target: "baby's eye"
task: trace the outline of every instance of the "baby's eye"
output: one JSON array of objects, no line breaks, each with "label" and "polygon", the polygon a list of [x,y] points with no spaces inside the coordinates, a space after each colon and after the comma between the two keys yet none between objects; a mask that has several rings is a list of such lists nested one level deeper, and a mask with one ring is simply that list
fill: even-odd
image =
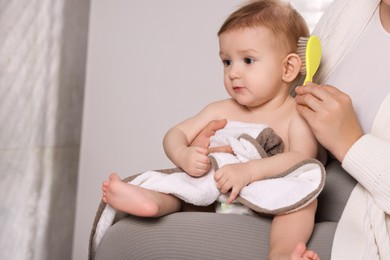
[{"label": "baby's eye", "polygon": [[226,67],[231,65],[231,61],[229,60],[222,60],[223,65]]},{"label": "baby's eye", "polygon": [[244,63],[247,64],[252,64],[254,61],[254,59],[252,58],[244,58]]}]

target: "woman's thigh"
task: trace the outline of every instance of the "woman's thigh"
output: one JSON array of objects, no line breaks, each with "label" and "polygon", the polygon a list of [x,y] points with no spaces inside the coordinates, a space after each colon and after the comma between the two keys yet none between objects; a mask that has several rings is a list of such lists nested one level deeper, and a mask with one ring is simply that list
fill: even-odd
[{"label": "woman's thigh", "polygon": [[[185,259],[267,259],[269,248],[269,243],[271,219],[269,218],[240,215],[197,212],[179,212],[161,218],[149,219],[129,216],[119,221],[110,228],[103,238],[97,250],[95,259]],[[333,222],[316,223],[313,234],[308,246],[319,254],[322,259],[330,259],[330,255],[334,232],[337,224]]]}]

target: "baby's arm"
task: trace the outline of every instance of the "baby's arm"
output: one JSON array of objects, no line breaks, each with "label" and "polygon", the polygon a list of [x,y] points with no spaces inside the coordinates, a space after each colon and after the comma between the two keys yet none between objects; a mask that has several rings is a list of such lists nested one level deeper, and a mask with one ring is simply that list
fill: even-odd
[{"label": "baby's arm", "polygon": [[[226,123],[226,121],[217,121],[211,124],[210,121],[219,119],[220,111],[226,110],[226,101],[220,101],[211,104],[204,108],[199,114],[180,123],[169,130],[166,134],[164,138],[163,144],[165,152],[170,160],[177,166],[181,168],[191,176],[201,176],[208,172],[211,166],[210,161],[207,155],[210,152],[207,148],[209,143],[208,139],[202,138],[193,144],[192,143],[199,134],[203,132],[203,135],[210,137],[217,130],[223,127]],[[208,130],[212,133],[206,133],[203,131],[207,125],[209,125]]]},{"label": "baby's arm", "polygon": [[301,161],[310,158],[315,158],[318,150],[318,144],[306,122],[301,117],[293,115],[295,116],[291,121],[289,127],[287,145],[286,143],[287,150],[280,154],[275,155],[271,157],[251,161],[244,163],[226,165],[219,169],[215,174],[215,179],[217,183],[217,187],[224,193],[231,191],[231,194],[228,200],[228,203],[233,202],[243,187],[255,181],[274,177]]},{"label": "baby's arm", "polygon": [[210,168],[210,161],[207,156],[208,152],[207,148],[196,146],[189,146],[190,140],[188,140],[184,132],[177,125],[168,131],[165,136],[163,142],[164,149],[166,154],[171,161],[177,166],[181,168],[191,176],[201,176],[205,174]]}]

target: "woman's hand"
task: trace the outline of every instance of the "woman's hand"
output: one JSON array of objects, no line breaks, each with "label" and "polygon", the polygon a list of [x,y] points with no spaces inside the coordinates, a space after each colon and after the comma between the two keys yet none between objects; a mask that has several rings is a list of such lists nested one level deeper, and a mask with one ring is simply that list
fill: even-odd
[{"label": "woman's hand", "polygon": [[216,131],[221,129],[225,127],[227,123],[227,120],[214,120],[209,122],[199,134],[195,138],[191,143],[189,147],[186,147],[181,150],[179,154],[180,154],[181,168],[191,176],[196,177],[200,177],[207,173],[211,169],[211,164],[210,160],[207,155],[213,152],[225,152],[232,153],[232,150],[230,146],[225,146],[219,147],[209,148],[210,142],[210,137],[214,135]]},{"label": "woman's hand", "polygon": [[364,134],[353,108],[351,98],[346,94],[332,86],[326,85],[318,85],[310,83],[305,86],[300,86],[295,89],[296,93],[297,110],[302,117],[307,121],[318,141],[336,157],[339,161],[343,160],[345,155],[353,144]]},{"label": "woman's hand", "polygon": [[208,123],[205,127],[195,138],[191,143],[190,145],[192,146],[196,146],[206,148],[208,148],[208,154],[214,152],[222,152],[233,153],[231,147],[229,146],[225,146],[209,148],[210,142],[210,137],[214,135],[216,131],[221,129],[225,127],[227,123],[227,119],[223,119],[221,120],[213,120]]}]

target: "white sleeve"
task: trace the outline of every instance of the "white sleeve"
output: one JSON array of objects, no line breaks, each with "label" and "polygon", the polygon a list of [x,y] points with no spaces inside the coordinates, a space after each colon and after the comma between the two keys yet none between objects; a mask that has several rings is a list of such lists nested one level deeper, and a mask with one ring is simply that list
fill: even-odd
[{"label": "white sleeve", "polygon": [[347,153],[342,163],[342,167],[362,185],[371,195],[379,207],[380,207],[388,214],[390,214],[390,142],[388,142],[378,138],[371,134],[366,134],[359,139],[350,149]]}]

